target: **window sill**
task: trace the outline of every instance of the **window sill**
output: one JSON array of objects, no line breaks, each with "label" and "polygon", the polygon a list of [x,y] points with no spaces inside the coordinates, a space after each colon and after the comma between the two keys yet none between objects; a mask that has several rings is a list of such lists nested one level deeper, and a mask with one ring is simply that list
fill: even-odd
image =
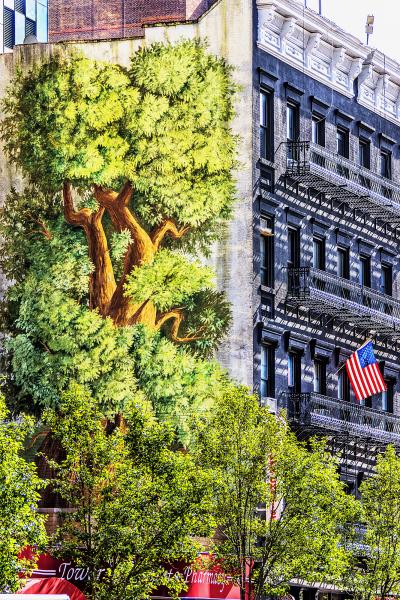
[{"label": "window sill", "polygon": [[260,157],[258,161],[258,166],[265,166],[271,168],[276,169],[276,166],[274,162],[264,158]]}]

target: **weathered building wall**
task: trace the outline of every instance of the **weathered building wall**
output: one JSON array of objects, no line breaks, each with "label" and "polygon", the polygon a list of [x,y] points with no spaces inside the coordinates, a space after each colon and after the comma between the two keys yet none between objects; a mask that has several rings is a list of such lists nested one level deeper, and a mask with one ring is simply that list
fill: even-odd
[{"label": "weathered building wall", "polygon": [[[219,357],[222,363],[237,380],[252,386],[253,355],[252,258],[252,116],[251,110],[252,86],[252,8],[249,0],[219,0],[206,15],[197,22],[145,28],[145,38],[73,43],[65,44],[65,51],[80,50],[90,58],[115,62],[128,67],[131,55],[140,45],[160,41],[178,41],[183,38],[197,38],[206,39],[212,52],[224,57],[234,67],[233,76],[239,87],[236,103],[236,115],[233,125],[233,132],[239,136],[239,151],[238,158],[240,167],[237,173],[237,200],[234,217],[215,245],[211,261],[216,270],[218,287],[225,290],[232,304],[233,322],[230,333],[221,346]],[[18,66],[28,70],[31,65],[46,58],[54,51],[55,45],[38,44],[16,47],[13,54],[0,56],[0,98],[2,97]],[[12,186],[20,188],[21,178],[7,161],[0,149],[0,205]]]}]

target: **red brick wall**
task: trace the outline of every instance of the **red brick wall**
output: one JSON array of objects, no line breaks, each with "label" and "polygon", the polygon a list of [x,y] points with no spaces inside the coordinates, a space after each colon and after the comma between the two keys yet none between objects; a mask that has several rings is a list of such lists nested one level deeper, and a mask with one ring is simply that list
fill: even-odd
[{"label": "red brick wall", "polygon": [[102,39],[138,36],[143,34],[142,25],[148,23],[175,21],[185,20],[187,13],[189,19],[195,11],[199,14],[200,5],[208,4],[208,0],[187,0],[189,7],[187,11],[186,0],[68,0],[49,0],[49,40],[53,42],[64,40],[93,39]]}]

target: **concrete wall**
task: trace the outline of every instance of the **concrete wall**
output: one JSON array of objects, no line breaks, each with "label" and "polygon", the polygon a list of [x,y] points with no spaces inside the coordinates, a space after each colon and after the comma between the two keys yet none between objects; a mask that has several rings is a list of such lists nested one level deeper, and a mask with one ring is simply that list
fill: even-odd
[{"label": "concrete wall", "polygon": [[[237,200],[234,218],[225,231],[221,231],[221,236],[213,251],[211,262],[217,273],[218,286],[226,291],[233,308],[233,324],[229,335],[221,346],[219,357],[222,363],[236,379],[248,385],[252,385],[253,360],[252,301],[252,122],[252,6],[248,0],[220,0],[198,22],[166,26],[146,27],[144,39],[129,39],[92,42],[69,43],[65,45],[66,51],[78,49],[91,58],[113,62],[128,66],[131,54],[141,45],[159,41],[177,41],[183,38],[197,38],[206,39],[212,52],[224,57],[234,68],[234,79],[240,87],[236,102],[236,114],[232,131],[240,137],[238,158],[240,167],[237,173]],[[54,45],[40,44],[16,47],[13,54],[0,56],[0,99],[19,65],[28,70],[31,65],[48,57],[54,49]],[[21,178],[5,159],[0,147],[0,205],[2,203],[11,186],[21,187]]]}]

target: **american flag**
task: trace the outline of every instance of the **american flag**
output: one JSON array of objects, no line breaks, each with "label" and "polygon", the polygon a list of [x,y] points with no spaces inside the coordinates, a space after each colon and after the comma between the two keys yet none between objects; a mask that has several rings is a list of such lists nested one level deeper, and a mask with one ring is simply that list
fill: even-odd
[{"label": "american flag", "polygon": [[372,395],[386,390],[387,388],[375,357],[372,342],[368,341],[351,355],[351,356],[345,363],[348,376],[357,400],[362,400]]}]

